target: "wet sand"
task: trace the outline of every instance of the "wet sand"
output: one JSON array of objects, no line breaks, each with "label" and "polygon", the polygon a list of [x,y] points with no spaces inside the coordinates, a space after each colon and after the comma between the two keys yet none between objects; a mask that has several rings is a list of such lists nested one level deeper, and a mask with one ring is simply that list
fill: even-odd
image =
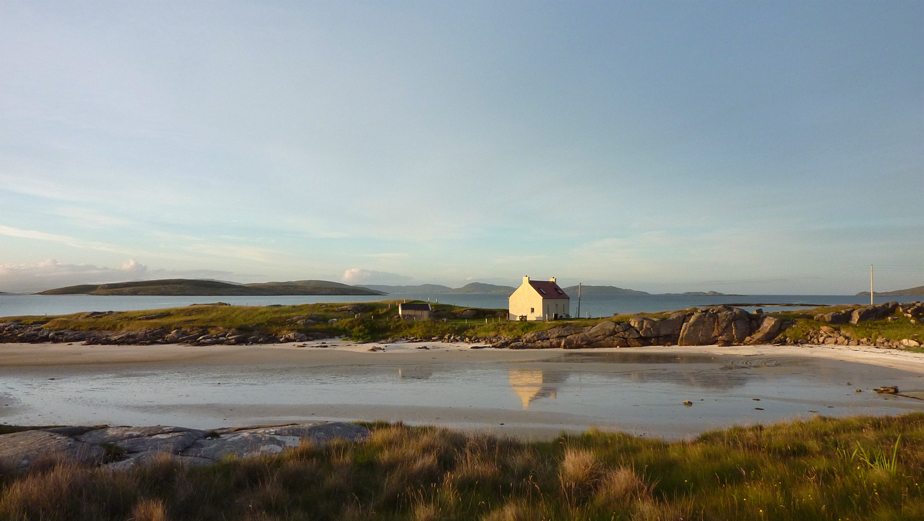
[{"label": "wet sand", "polygon": [[[174,424],[204,428],[308,420],[383,420],[493,431],[506,435],[547,438],[564,430],[581,431],[593,426],[667,438],[688,437],[710,429],[821,414],[836,416],[924,411],[924,401],[879,396],[869,392],[873,386],[897,384],[909,393],[924,395],[919,375],[924,374],[924,354],[854,347],[808,346],[659,347],[579,350],[519,350],[471,349],[471,345],[442,343],[362,344],[340,340],[258,346],[94,346],[55,344],[0,344],[0,422],[40,424],[106,423],[115,424]],[[683,407],[685,398],[695,405]]]}]

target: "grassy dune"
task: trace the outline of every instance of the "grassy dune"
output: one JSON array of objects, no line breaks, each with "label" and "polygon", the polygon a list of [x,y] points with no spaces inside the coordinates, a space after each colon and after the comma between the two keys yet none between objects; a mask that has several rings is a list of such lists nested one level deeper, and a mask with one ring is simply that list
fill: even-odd
[{"label": "grassy dune", "polygon": [[437,429],[375,424],[370,441],[363,443],[336,442],[320,448],[310,444],[277,456],[251,459],[227,459],[211,467],[189,468],[176,465],[166,458],[146,468],[115,472],[51,461],[26,475],[0,474],[0,518],[30,520],[96,519],[175,520],[354,520],[369,519],[426,521],[438,519],[529,520],[533,519],[660,520],[803,520],[924,519],[924,413],[882,418],[818,419],[706,433],[693,441],[671,443],[597,431],[541,443],[527,443]]}]

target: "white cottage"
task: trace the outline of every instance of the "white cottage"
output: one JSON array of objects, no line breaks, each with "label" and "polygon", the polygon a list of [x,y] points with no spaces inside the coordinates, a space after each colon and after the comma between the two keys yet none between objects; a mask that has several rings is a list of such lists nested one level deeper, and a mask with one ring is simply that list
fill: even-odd
[{"label": "white cottage", "polygon": [[570,298],[558,285],[554,277],[547,281],[531,281],[528,276],[524,276],[522,285],[509,297],[509,319],[525,321],[544,320],[552,320],[570,317]]},{"label": "white cottage", "polygon": [[430,303],[399,303],[398,313],[401,318],[415,320],[430,320],[432,309]]}]

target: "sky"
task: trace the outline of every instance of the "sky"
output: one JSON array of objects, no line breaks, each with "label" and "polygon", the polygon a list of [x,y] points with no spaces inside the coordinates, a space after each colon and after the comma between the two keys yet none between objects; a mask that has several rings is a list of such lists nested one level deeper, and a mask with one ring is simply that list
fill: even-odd
[{"label": "sky", "polygon": [[359,284],[439,283],[455,287],[474,281],[517,286],[523,275],[570,284],[605,284],[657,293],[707,290],[759,294],[852,294],[869,288],[869,265],[875,264],[877,291],[924,285],[924,1],[577,1],[57,2],[0,0],[0,291],[27,292],[74,284],[174,277],[207,278],[240,282],[318,279]]}]

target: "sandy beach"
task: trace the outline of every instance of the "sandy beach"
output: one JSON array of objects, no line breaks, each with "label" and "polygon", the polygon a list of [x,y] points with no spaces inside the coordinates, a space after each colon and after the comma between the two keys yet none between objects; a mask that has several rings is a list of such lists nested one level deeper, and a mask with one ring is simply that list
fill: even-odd
[{"label": "sandy beach", "polygon": [[22,424],[170,424],[201,428],[265,424],[305,420],[382,420],[490,431],[522,437],[551,437],[563,430],[580,431],[595,426],[669,438],[685,437],[723,426],[825,415],[892,414],[924,410],[924,401],[881,396],[870,392],[875,386],[899,384],[904,392],[924,396],[919,380],[924,371],[924,355],[899,351],[837,346],[714,346],[563,350],[472,349],[470,344],[431,342],[386,344],[331,340],[255,346],[193,346],[185,345],[117,346],[50,344],[0,344],[0,422]]}]

